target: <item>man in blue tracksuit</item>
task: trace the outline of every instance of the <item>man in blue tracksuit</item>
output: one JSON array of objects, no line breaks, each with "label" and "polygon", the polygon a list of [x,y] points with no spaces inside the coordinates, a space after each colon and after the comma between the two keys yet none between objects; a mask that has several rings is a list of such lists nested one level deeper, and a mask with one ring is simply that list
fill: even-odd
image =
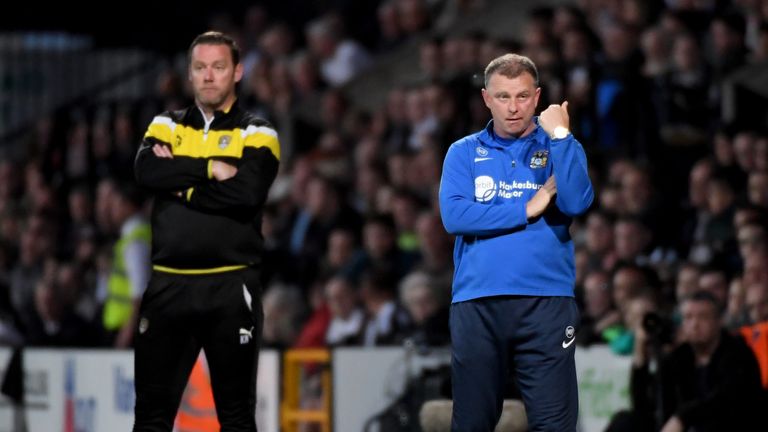
[{"label": "man in blue tracksuit", "polygon": [[452,339],[453,431],[493,431],[501,413],[505,377],[512,366],[525,404],[530,431],[575,431],[578,411],[578,399],[574,357],[574,341],[580,316],[573,293],[575,274],[573,246],[569,233],[571,218],[586,211],[592,202],[594,194],[588,174],[586,157],[581,145],[568,131],[567,103],[549,106],[535,119],[534,114],[540,93],[537,70],[531,60],[523,56],[508,54],[491,61],[485,71],[484,100],[493,117],[486,129],[453,143],[445,158],[439,195],[442,218],[447,231],[456,236],[454,255],[455,266],[450,323]]}]

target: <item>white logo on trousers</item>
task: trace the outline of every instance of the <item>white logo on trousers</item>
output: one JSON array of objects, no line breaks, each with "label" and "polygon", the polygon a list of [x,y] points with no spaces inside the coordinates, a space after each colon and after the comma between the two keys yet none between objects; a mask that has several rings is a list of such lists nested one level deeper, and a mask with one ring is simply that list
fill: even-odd
[{"label": "white logo on trousers", "polygon": [[252,338],[252,332],[254,328],[255,327],[251,327],[250,330],[248,330],[244,328],[240,328],[239,330],[240,340],[240,344],[248,344]]},{"label": "white logo on trousers", "polygon": [[562,345],[564,349],[569,347],[575,340],[575,331],[574,327],[570,326],[568,326],[565,331],[565,335],[568,340],[563,340]]}]

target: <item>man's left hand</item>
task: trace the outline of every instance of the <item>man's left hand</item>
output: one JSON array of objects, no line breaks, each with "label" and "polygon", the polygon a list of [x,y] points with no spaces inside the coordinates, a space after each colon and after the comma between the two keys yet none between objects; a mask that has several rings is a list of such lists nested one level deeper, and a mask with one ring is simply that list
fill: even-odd
[{"label": "man's left hand", "polygon": [[559,126],[569,129],[569,115],[567,110],[568,102],[566,101],[561,105],[553,104],[546,108],[539,116],[539,124],[550,137],[554,135],[554,129]]},{"label": "man's left hand", "polygon": [[153,152],[156,156],[160,158],[164,158],[173,159],[173,155],[171,151],[167,146],[159,144],[155,144],[152,148]]}]

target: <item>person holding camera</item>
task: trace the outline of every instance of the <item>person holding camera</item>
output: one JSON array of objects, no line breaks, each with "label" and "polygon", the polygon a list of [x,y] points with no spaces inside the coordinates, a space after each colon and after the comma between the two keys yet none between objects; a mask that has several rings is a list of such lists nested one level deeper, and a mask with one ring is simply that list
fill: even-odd
[{"label": "person holding camera", "polygon": [[656,327],[647,322],[637,330],[630,387],[633,408],[631,426],[620,430],[659,430],[669,432],[694,430],[698,432],[733,430],[750,430],[751,425],[757,424],[758,403],[763,398],[758,367],[755,357],[741,338],[733,336],[724,330],[718,300],[709,292],[699,290],[682,301],[681,343],[666,354],[657,349],[657,334],[648,331]]}]

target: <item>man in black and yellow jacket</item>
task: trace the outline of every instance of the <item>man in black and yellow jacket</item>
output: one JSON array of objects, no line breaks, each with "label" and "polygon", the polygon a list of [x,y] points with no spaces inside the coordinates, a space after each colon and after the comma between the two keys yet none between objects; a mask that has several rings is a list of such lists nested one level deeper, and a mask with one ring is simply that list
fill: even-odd
[{"label": "man in black and yellow jacket", "polygon": [[189,76],[195,96],[195,105],[180,111],[167,112],[156,116],[148,128],[135,162],[136,179],[140,185],[154,192],[155,198],[152,216],[152,276],[142,300],[135,344],[135,364],[136,402],[134,431],[171,431],[180,399],[193,364],[202,348],[208,361],[217,414],[223,431],[255,431],[255,391],[256,369],[263,315],[260,299],[259,274],[263,240],[261,234],[262,209],[278,169],[280,150],[276,132],[268,123],[238,108],[234,86],[243,78],[238,49],[232,38],[217,32],[209,32],[196,37],[189,49]]}]

